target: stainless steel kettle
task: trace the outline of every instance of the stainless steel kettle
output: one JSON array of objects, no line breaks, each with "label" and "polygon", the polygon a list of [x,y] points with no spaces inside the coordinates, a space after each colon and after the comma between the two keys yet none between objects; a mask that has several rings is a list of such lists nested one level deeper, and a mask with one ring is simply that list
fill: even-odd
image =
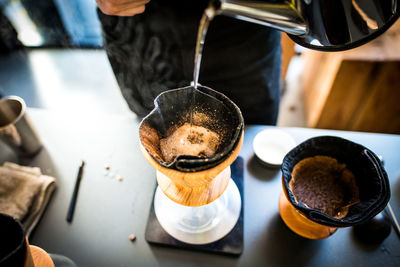
[{"label": "stainless steel kettle", "polygon": [[299,45],[313,49],[327,51],[337,51],[350,49],[361,45],[377,37],[385,31],[398,19],[400,12],[400,7],[399,0],[275,0],[265,1],[227,0],[217,0],[212,2],[212,6],[216,10],[216,14],[226,15],[251,22],[260,24],[278,29],[287,33]]}]

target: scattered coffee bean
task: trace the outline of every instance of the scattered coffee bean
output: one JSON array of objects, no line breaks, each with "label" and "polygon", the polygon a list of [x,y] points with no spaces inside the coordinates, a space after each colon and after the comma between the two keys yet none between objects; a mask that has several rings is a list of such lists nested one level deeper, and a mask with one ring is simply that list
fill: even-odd
[{"label": "scattered coffee bean", "polygon": [[135,241],[136,237],[134,234],[130,234],[129,237],[130,241],[133,241],[131,242]]}]

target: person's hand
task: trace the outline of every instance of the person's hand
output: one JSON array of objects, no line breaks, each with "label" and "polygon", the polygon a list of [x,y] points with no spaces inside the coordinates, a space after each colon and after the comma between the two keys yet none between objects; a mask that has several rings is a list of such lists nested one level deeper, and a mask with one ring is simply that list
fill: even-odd
[{"label": "person's hand", "polygon": [[149,0],[96,0],[96,2],[99,8],[103,13],[107,15],[124,16],[131,16],[142,13],[145,11],[145,4],[146,4],[151,1]]}]

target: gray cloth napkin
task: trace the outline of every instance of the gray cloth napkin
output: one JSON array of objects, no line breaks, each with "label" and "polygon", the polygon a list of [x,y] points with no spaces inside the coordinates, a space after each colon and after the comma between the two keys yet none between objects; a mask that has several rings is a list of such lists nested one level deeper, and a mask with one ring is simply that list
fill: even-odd
[{"label": "gray cloth napkin", "polygon": [[27,237],[28,237],[38,222],[55,188],[55,178],[49,176],[43,175],[38,167],[31,167],[21,166],[10,162],[6,162],[0,168],[0,212],[10,215],[19,220],[20,220],[25,229]]}]

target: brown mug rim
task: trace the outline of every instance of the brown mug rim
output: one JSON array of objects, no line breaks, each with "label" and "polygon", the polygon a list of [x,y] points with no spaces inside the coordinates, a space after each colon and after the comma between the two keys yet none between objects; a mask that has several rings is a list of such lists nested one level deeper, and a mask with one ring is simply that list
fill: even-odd
[{"label": "brown mug rim", "polygon": [[21,97],[13,95],[11,96],[7,96],[3,98],[0,99],[0,105],[4,102],[11,101],[9,100],[18,102],[21,106],[20,110],[18,115],[6,124],[5,125],[1,125],[0,123],[0,129],[8,127],[10,125],[12,125],[19,121],[26,111],[26,104],[24,100]]}]

